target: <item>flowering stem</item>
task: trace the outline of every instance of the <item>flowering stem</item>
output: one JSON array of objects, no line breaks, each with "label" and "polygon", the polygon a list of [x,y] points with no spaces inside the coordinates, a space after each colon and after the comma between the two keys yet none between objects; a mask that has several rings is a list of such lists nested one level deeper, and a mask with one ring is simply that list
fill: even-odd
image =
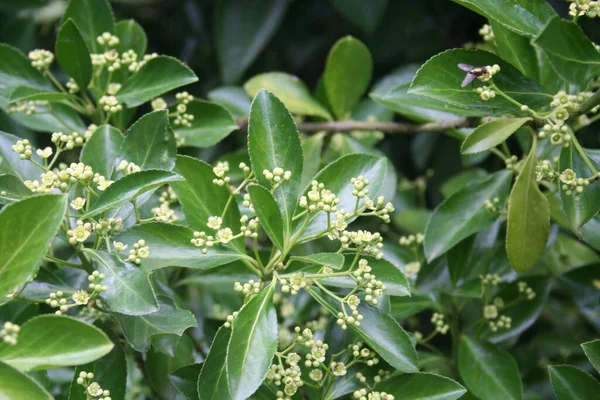
[{"label": "flowering stem", "polygon": [[82,264],[73,263],[65,260],[59,259],[55,257],[50,255],[46,255],[45,258],[47,261],[51,261],[58,264],[71,267],[80,269],[84,269]]}]

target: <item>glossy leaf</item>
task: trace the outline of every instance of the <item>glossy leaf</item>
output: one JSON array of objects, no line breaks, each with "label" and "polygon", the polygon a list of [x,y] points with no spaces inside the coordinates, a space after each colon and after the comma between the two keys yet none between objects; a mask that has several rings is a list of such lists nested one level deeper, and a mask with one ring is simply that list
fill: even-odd
[{"label": "glossy leaf", "polygon": [[117,163],[118,153],[124,140],[123,134],[117,129],[110,125],[100,125],[86,142],[82,148],[80,158],[81,162],[92,167],[93,171],[109,179],[110,178]]},{"label": "glossy leaf", "polygon": [[105,32],[114,33],[115,29],[114,15],[108,0],[71,0],[64,12],[62,20],[63,25],[70,17],[78,27],[90,51],[94,53],[100,53],[104,51],[103,46],[97,43],[96,38]]},{"label": "glossy leaf", "polygon": [[177,306],[173,300],[166,296],[159,295],[158,300],[159,310],[149,314],[137,316],[119,314],[115,314],[115,317],[119,323],[128,342],[135,350],[142,352],[147,352],[149,348],[152,339],[160,335],[175,335],[182,336],[187,328],[194,327],[198,325],[196,320],[190,311],[181,309]]},{"label": "glossy leaf", "polygon": [[92,65],[89,50],[78,27],[71,19],[67,19],[61,27],[57,37],[56,48],[56,57],[63,71],[75,81],[81,90],[85,91],[90,83],[92,76]]},{"label": "glossy leaf", "polygon": [[475,154],[492,148],[504,142],[515,132],[526,123],[532,119],[529,118],[508,118],[504,119],[498,119],[487,122],[479,126],[471,133],[467,137],[462,144],[461,149],[462,154]]},{"label": "glossy leaf", "polygon": [[539,260],[546,247],[550,232],[550,210],[547,198],[541,193],[536,180],[536,139],[534,139],[531,151],[517,178],[509,198],[506,247],[509,260],[517,272],[522,273],[528,270]]},{"label": "glossy leaf", "polygon": [[4,298],[12,290],[18,289],[36,273],[62,222],[66,210],[67,200],[66,196],[52,195],[41,195],[21,200],[6,206],[0,211],[0,258],[0,298]]},{"label": "glossy leaf", "polygon": [[[352,154],[340,158],[323,168],[313,179],[324,184],[325,188],[331,190],[341,200],[336,208],[345,210],[348,212],[353,212],[356,204],[356,197],[351,194],[354,188],[351,182],[351,177],[357,177],[362,175],[370,181],[369,188],[369,197],[375,198],[380,195],[384,185],[386,174],[388,170],[388,161],[384,158],[371,155],[361,154]],[[311,221],[303,236],[304,237],[323,231],[327,228],[327,216],[321,213]],[[310,182],[308,186],[303,193],[310,191]],[[361,199],[358,206],[362,206],[363,202]]]},{"label": "glossy leaf", "polygon": [[135,225],[121,232],[113,240],[122,242],[131,248],[141,237],[152,250],[147,258],[143,260],[145,270],[152,270],[172,266],[182,267],[205,270],[233,262],[244,257],[244,254],[219,245],[210,248],[205,255],[201,250],[190,242],[193,237],[194,230],[185,226],[156,222],[152,222],[139,225]]},{"label": "glossy leaf", "polygon": [[436,309],[437,304],[430,296],[413,291],[410,297],[395,297],[391,298],[391,310],[390,315],[397,319],[404,319],[412,316],[424,310],[431,309]]},{"label": "glossy leaf", "polygon": [[371,79],[373,63],[369,50],[363,43],[352,37],[348,36],[337,41],[331,49],[327,60],[323,77],[323,84],[328,101],[335,115],[338,119],[347,118],[367,89]]},{"label": "glossy leaf", "polygon": [[134,20],[122,20],[115,24],[115,35],[119,37],[119,44],[116,46],[116,50],[121,54],[131,49],[133,49],[140,59],[146,53],[147,43],[147,38],[143,28]]},{"label": "glossy leaf", "polygon": [[425,233],[424,250],[428,260],[431,261],[445,253],[465,238],[480,231],[494,222],[498,216],[486,210],[484,205],[486,201],[498,197],[502,205],[507,198],[512,176],[509,171],[499,171],[480,181],[473,182],[450,196],[436,208],[428,223]]},{"label": "glossy leaf", "polygon": [[227,358],[228,344],[232,335],[232,328],[221,327],[218,331],[214,338],[208,355],[203,364],[202,370],[198,378],[197,386],[198,396],[200,400],[218,400],[224,398],[229,399],[233,398],[229,383]]},{"label": "glossy leaf", "polygon": [[9,345],[4,342],[0,343],[0,360],[19,370],[25,371],[33,369],[43,369],[84,364],[95,360],[110,352],[114,346],[104,332],[93,326],[69,317],[52,315],[44,315],[30,319],[22,325],[19,334],[17,345]]},{"label": "glossy leaf", "polygon": [[198,378],[202,368],[203,364],[192,364],[180,368],[176,370],[169,375],[169,379],[174,387],[189,400],[195,400],[199,399],[197,387]]},{"label": "glossy leaf", "polygon": [[[200,160],[184,156],[177,156],[175,171],[185,178],[185,182],[175,182],[171,185],[177,194],[190,227],[198,231],[214,232],[207,224],[209,216],[221,216],[230,197],[230,192],[226,187],[217,185],[212,182],[216,177],[213,172],[211,166]],[[239,231],[240,225],[240,215],[238,207],[229,207],[223,218],[223,227],[229,227],[235,232]],[[235,248],[243,252],[245,248],[243,239],[238,239],[233,242]]]},{"label": "glossy leaf", "polygon": [[521,73],[535,80],[539,80],[540,71],[536,51],[531,42],[530,38],[520,35],[493,20],[490,23],[494,34],[496,46],[500,57],[507,61],[517,68]]},{"label": "glossy leaf", "polygon": [[78,365],[73,374],[69,396],[69,400],[87,400],[86,388],[76,383],[81,371],[92,372],[94,375],[94,381],[99,382],[104,382],[108,387],[110,391],[110,396],[112,400],[124,400],[126,395],[127,373],[127,367],[126,356],[123,347],[120,342],[120,337],[109,329],[108,331],[108,326],[96,321],[96,326],[103,329],[108,335],[110,340],[114,343],[114,347],[109,353],[95,361],[84,365]]},{"label": "glossy leaf", "polygon": [[282,250],[285,249],[284,233],[283,228],[283,223],[278,205],[270,192],[265,188],[259,185],[250,185],[247,189],[249,194],[257,216],[260,222],[260,225],[265,231],[275,246]]},{"label": "glossy leaf", "polygon": [[532,37],[537,35],[548,21],[557,14],[545,0],[453,0],[456,2],[490,19],[494,20],[517,33],[521,35]]},{"label": "glossy leaf", "polygon": [[[563,208],[570,223],[573,230],[576,231],[593,218],[600,210],[600,185],[594,183],[584,188],[583,192],[577,195],[580,201],[575,201],[574,195],[567,195],[560,184],[559,186]],[[586,178],[594,175],[600,168],[600,150],[582,149],[588,158],[595,171],[592,170],[575,147],[575,144],[561,150],[559,164],[561,172],[569,168],[575,172],[578,178]]]},{"label": "glossy leaf", "polygon": [[255,60],[274,34],[282,21],[286,10],[287,4],[286,0],[224,0],[218,4],[216,12],[215,29],[216,50],[222,79],[226,85],[238,82],[246,70]]},{"label": "glossy leaf", "polygon": [[0,195],[0,204],[7,204],[33,195],[30,189],[25,186],[20,179],[15,176],[11,174],[0,174],[0,191],[4,195]]},{"label": "glossy leaf", "polygon": [[385,392],[392,395],[396,398],[408,400],[456,400],[466,393],[466,389],[461,385],[449,378],[443,376],[427,373],[419,372],[417,373],[405,374],[387,379],[376,385],[376,390],[380,392]]},{"label": "glossy leaf", "polygon": [[460,342],[458,357],[458,368],[462,378],[470,392],[482,400],[494,400],[500,398],[508,400],[519,400],[523,399],[521,381],[517,364],[512,356],[507,352],[492,344],[476,340],[463,335]]},{"label": "glossy leaf", "polygon": [[428,60],[417,73],[410,87],[409,94],[414,94],[431,97],[453,106],[458,107],[468,108],[469,114],[474,116],[483,115],[511,113],[519,112],[518,107],[499,96],[484,102],[472,89],[486,84],[476,82],[461,89],[461,83],[465,76],[465,72],[458,67],[459,63],[481,66],[498,64],[502,69],[494,78],[494,83],[503,91],[522,104],[526,104],[534,110],[548,105],[552,100],[551,95],[535,81],[524,76],[514,67],[493,54],[478,50],[452,49],[439,54]]},{"label": "glossy leaf", "polygon": [[[408,335],[400,325],[391,317],[383,313],[376,308],[361,303],[358,308],[359,313],[364,316],[359,327],[350,324],[349,328],[360,337],[371,347],[389,364],[400,371],[410,373],[418,371],[418,357],[415,349]],[[310,287],[309,291],[312,297],[335,316],[339,311],[339,304],[318,289]]]},{"label": "glossy leaf", "polygon": [[590,362],[599,373],[600,371],[600,339],[595,340],[580,344],[583,349]]},{"label": "glossy leaf", "polygon": [[600,383],[593,377],[589,374],[575,367],[567,365],[555,365],[548,367],[550,378],[557,400],[592,400],[597,398],[600,390]]},{"label": "glossy leaf", "polygon": [[323,146],[325,135],[324,131],[310,136],[304,137],[302,140],[302,146],[304,159],[301,183],[301,187],[305,187],[310,183],[312,179],[319,171],[321,164],[321,154],[323,150]]},{"label": "glossy leaf", "polygon": [[344,16],[350,21],[367,33],[372,33],[377,27],[385,12],[388,5],[388,0],[372,0],[368,2],[365,2],[361,0],[330,0],[330,1],[337,11]]},{"label": "glossy leaf", "polygon": [[292,220],[298,200],[300,189],[300,182],[302,175],[303,154],[298,132],[295,122],[283,103],[274,95],[266,90],[261,89],[254,99],[251,107],[248,130],[248,149],[253,170],[259,184],[265,187],[271,187],[271,182],[263,175],[264,170],[272,171],[276,168],[281,168],[285,171],[291,171],[291,178],[281,184],[274,194],[281,211],[284,230],[284,238],[288,240],[291,232]]},{"label": "glossy leaf", "polygon": [[120,102],[124,103],[129,107],[136,107],[161,95],[174,89],[196,82],[198,79],[192,70],[176,59],[168,56],[159,56],[150,60],[144,65],[138,71],[125,81],[117,96]]},{"label": "glossy leaf", "polygon": [[53,398],[49,392],[39,383],[35,379],[0,361],[0,398],[8,400],[12,399],[25,398],[29,400],[52,400]]},{"label": "glossy leaf", "polygon": [[130,202],[142,194],[155,189],[163,185],[183,180],[181,176],[170,171],[158,170],[151,169],[128,175],[120,179],[108,187],[100,196],[96,202],[92,203],[92,209],[81,218],[87,218],[95,216],[101,213],[124,205]]},{"label": "glossy leaf", "polygon": [[108,287],[107,291],[102,293],[100,297],[105,304],[114,312],[123,314],[136,316],[150,314],[159,310],[154,290],[151,285],[148,278],[148,273],[143,266],[135,266],[124,261],[115,254],[102,251],[86,250],[85,254],[89,256],[94,263],[95,269],[106,276],[102,283]]},{"label": "glossy leaf", "polygon": [[18,86],[10,93],[9,102],[10,103],[21,101],[40,101],[59,102],[65,100],[69,100],[73,99],[73,95],[67,93],[57,92],[49,92],[38,88],[34,88],[27,86]]},{"label": "glossy leaf", "polygon": [[[20,159],[20,155],[12,150],[12,147],[20,138],[8,133],[0,131],[0,174],[11,174],[18,177],[21,181],[39,179],[42,172],[39,168],[29,161],[23,160]],[[32,157],[36,162],[40,162],[42,160],[34,154]]]},{"label": "glossy leaf", "polygon": [[248,96],[243,88],[232,86],[225,86],[210,91],[207,95],[210,100],[222,106],[234,115],[241,116],[248,116],[251,104],[251,100]]},{"label": "glossy leaf", "polygon": [[247,398],[257,390],[265,378],[277,349],[278,341],[277,314],[273,302],[275,285],[270,284],[248,302],[240,311],[232,325],[232,331],[227,352],[227,359],[226,363],[232,400],[242,400]]},{"label": "glossy leaf", "polygon": [[294,256],[290,257],[290,261],[297,261],[307,263],[307,264],[323,266],[336,270],[342,269],[344,265],[345,258],[342,254],[332,253],[316,253],[312,254],[303,256]]},{"label": "glossy leaf", "polygon": [[576,23],[556,17],[547,25],[538,37],[534,40],[535,45],[541,48],[550,61],[553,67],[562,78],[574,84],[584,87],[590,79],[600,74],[600,53],[595,47],[593,43]]},{"label": "glossy leaf", "polygon": [[598,316],[599,311],[598,304],[600,304],[600,292],[594,284],[600,279],[600,264],[596,263],[591,265],[578,268],[563,275],[558,278],[561,286],[578,307],[579,311],[596,330],[600,330],[600,320]]},{"label": "glossy leaf", "polygon": [[262,89],[266,89],[272,93],[283,102],[288,110],[293,114],[315,116],[331,120],[331,116],[325,107],[312,97],[307,87],[298,77],[282,72],[272,72],[258,75],[252,78],[244,84],[244,88],[249,96],[253,98]]},{"label": "glossy leaf", "polygon": [[201,148],[213,146],[225,138],[231,133],[239,128],[229,111],[218,104],[199,100],[194,100],[187,105],[187,112],[195,116],[190,127],[175,126],[176,132],[180,135],[183,140],[183,146],[201,147]]},{"label": "glossy leaf", "polygon": [[142,170],[149,169],[157,169],[172,170],[175,164],[176,151],[176,147],[174,135],[169,126],[168,116],[166,111],[156,111],[144,115],[133,124],[129,130],[118,153],[117,162],[124,160],[131,162],[139,166]]}]

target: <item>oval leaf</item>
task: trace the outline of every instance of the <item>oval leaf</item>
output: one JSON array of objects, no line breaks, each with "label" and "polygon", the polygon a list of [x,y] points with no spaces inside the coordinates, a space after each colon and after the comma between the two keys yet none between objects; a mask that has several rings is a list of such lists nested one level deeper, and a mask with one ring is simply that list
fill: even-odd
[{"label": "oval leaf", "polygon": [[521,382],[517,365],[514,359],[509,353],[490,343],[482,342],[463,336],[460,342],[458,358],[458,368],[461,376],[469,390],[476,396],[482,400],[495,400],[499,398],[506,400],[521,400],[523,396]]},{"label": "oval leaf", "polygon": [[545,250],[550,232],[550,210],[548,200],[539,189],[535,171],[536,163],[536,138],[534,137],[531,151],[514,185],[509,198],[506,244],[507,254],[511,264],[518,273],[522,273],[533,267]]},{"label": "oval leaf", "polygon": [[487,150],[500,144],[505,141],[524,124],[531,120],[530,118],[509,118],[494,120],[483,124],[478,127],[466,138],[462,144],[461,149],[462,154],[475,154]]},{"label": "oval leaf", "polygon": [[67,19],[65,23],[62,25],[58,34],[56,45],[56,56],[59,63],[64,72],[74,80],[82,91],[86,91],[92,77],[92,67],[90,53],[88,48],[78,27],[71,19]]},{"label": "oval leaf", "polygon": [[229,379],[227,369],[227,356],[228,346],[231,336],[231,328],[221,327],[215,336],[206,359],[203,364],[202,370],[198,378],[197,385],[198,396],[200,400],[210,400],[233,399],[229,383]]},{"label": "oval leaf", "polygon": [[593,377],[589,374],[575,367],[567,365],[548,366],[551,382],[556,396],[558,400],[593,400],[597,398],[600,391],[600,383]]},{"label": "oval leaf", "polygon": [[63,25],[68,19],[72,19],[74,23],[78,26],[85,41],[89,49],[94,53],[103,53],[104,47],[97,43],[96,38],[105,32],[114,33],[114,24],[115,26],[114,15],[110,5],[107,0],[71,0],[64,12],[62,20]]},{"label": "oval leaf", "polygon": [[461,397],[467,391],[464,387],[453,380],[446,377],[429,373],[413,373],[393,377],[382,382],[376,385],[375,389],[380,392],[385,392],[403,400],[455,400]]},{"label": "oval leaf", "polygon": [[[21,160],[19,154],[13,151],[11,146],[15,144],[20,138],[11,134],[0,131],[0,174],[11,174],[18,177],[21,181],[39,179],[42,172],[39,168],[29,161]],[[38,163],[42,160],[35,154],[31,157]]]},{"label": "oval leaf", "polygon": [[92,167],[93,171],[109,179],[112,175],[116,163],[119,150],[121,148],[124,138],[123,134],[117,129],[110,125],[102,125],[96,129],[92,135],[82,147],[80,158],[83,163]]},{"label": "oval leaf", "polygon": [[40,383],[38,383],[35,379],[0,361],[0,398],[9,400],[12,399],[25,398],[29,400],[53,400],[53,398]]},{"label": "oval leaf", "polygon": [[6,206],[0,212],[0,268],[0,299],[4,298],[11,291],[19,288],[31,278],[36,273],[62,222],[65,214],[67,203],[67,197],[58,195],[41,195],[24,199]]},{"label": "oval leaf", "polygon": [[26,371],[33,369],[43,369],[77,365],[91,362],[109,353],[114,346],[106,334],[96,327],[66,316],[48,315],[34,317],[21,325],[17,345],[9,345],[5,343],[0,343],[0,360],[19,370]]},{"label": "oval leaf", "polygon": [[279,208],[271,193],[263,187],[259,185],[250,185],[247,189],[249,194],[257,216],[259,217],[260,224],[274,244],[281,250],[285,249],[283,225]]},{"label": "oval leaf", "polygon": [[580,344],[591,363],[599,373],[600,371],[600,338],[592,341]]},{"label": "oval leaf", "polygon": [[240,128],[239,127],[228,110],[217,104],[199,100],[194,100],[187,105],[187,113],[194,115],[194,119],[189,127],[176,127],[175,131],[180,135],[183,141],[182,146],[190,146],[203,148],[213,146],[225,138],[232,132]]},{"label": "oval leaf", "polygon": [[273,302],[275,285],[271,284],[251,299],[240,311],[234,322],[227,352],[227,359],[226,363],[232,399],[237,400],[242,400],[246,399],[255,392],[265,379],[278,345],[278,333],[277,316]]}]

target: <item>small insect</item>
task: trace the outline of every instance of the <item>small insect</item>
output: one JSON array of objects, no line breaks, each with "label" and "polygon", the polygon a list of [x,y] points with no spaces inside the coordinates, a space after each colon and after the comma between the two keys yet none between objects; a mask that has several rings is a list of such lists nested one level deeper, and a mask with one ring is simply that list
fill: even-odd
[{"label": "small insect", "polygon": [[460,63],[462,64],[458,64],[458,67],[467,73],[460,87],[465,87],[471,83],[480,76],[484,75],[488,73],[488,69],[485,67],[475,67],[471,65]]}]

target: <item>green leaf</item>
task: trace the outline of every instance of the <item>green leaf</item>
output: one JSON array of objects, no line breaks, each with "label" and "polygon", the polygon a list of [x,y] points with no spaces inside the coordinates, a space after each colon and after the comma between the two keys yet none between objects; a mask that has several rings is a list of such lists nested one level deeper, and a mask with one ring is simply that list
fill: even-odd
[{"label": "green leaf", "polygon": [[225,108],[232,114],[238,116],[248,116],[251,104],[251,100],[248,96],[243,88],[232,86],[225,86],[210,91],[207,95],[209,99]]},{"label": "green leaf", "polygon": [[488,150],[504,142],[515,132],[532,118],[503,118],[487,122],[477,127],[462,143],[461,150],[461,154],[473,154]]},{"label": "green leaf", "polygon": [[343,269],[345,258],[342,254],[334,253],[316,253],[312,254],[303,256],[294,256],[290,257],[290,261],[297,261],[307,263],[307,264],[323,266],[337,270]]},{"label": "green leaf", "polygon": [[312,179],[319,171],[321,164],[321,154],[323,150],[323,146],[325,135],[324,131],[313,135],[304,137],[302,140],[303,158],[304,156],[302,176],[300,187],[305,187],[310,183]]},{"label": "green leaf", "polygon": [[600,383],[589,374],[575,367],[567,365],[557,365],[548,367],[551,381],[557,400],[593,400],[597,398],[600,390]]},{"label": "green leaf", "polygon": [[586,355],[591,363],[598,372],[600,372],[600,338],[595,340],[583,343],[581,345]]},{"label": "green leaf", "polygon": [[[511,318],[511,328],[507,329],[500,329],[495,332],[488,330],[482,335],[485,339],[495,343],[501,342],[517,336],[523,333],[535,323],[543,311],[549,296],[552,282],[548,279],[536,278],[529,278],[520,280],[526,282],[536,295],[534,299],[521,301],[517,307],[513,307],[505,310],[501,310],[501,314]],[[512,283],[502,288],[495,296],[505,299],[514,299],[519,298],[520,294],[516,283]]]},{"label": "green leaf", "polygon": [[194,327],[198,325],[196,320],[190,311],[178,308],[174,301],[170,298],[160,294],[158,297],[159,310],[150,314],[135,316],[119,314],[115,314],[115,317],[119,323],[129,344],[136,350],[144,353],[148,351],[152,339],[160,335],[167,335],[174,334],[181,337],[187,328]]},{"label": "green leaf", "polygon": [[116,48],[117,51],[121,54],[131,49],[135,51],[140,59],[146,53],[147,43],[147,38],[143,28],[138,23],[132,19],[128,20],[122,20],[115,24],[115,34],[119,37],[120,41]]},{"label": "green leaf", "polygon": [[232,335],[231,328],[221,327],[218,331],[214,338],[208,355],[203,364],[202,370],[198,378],[197,388],[199,400],[210,400],[233,399],[229,383],[227,358],[228,344]]},{"label": "green leaf", "polygon": [[150,60],[145,64],[134,74],[126,80],[117,95],[119,101],[126,104],[129,108],[138,106],[171,90],[196,82],[198,79],[192,70],[176,59],[168,56],[159,56]]},{"label": "green leaf", "polygon": [[176,126],[176,131],[183,139],[183,146],[190,146],[203,148],[213,146],[225,138],[232,132],[240,128],[233,118],[229,111],[218,104],[199,100],[194,100],[187,105],[187,113],[194,115],[194,119],[189,127]]},{"label": "green leaf", "polygon": [[18,288],[32,278],[37,271],[63,220],[67,204],[67,197],[58,195],[41,195],[21,200],[6,206],[0,211],[0,257],[0,299],[5,297],[11,291]]},{"label": "green leaf", "polygon": [[437,303],[428,295],[418,293],[413,290],[410,297],[391,297],[391,316],[397,319],[405,319],[427,309],[437,309]]},{"label": "green leaf", "polygon": [[171,383],[177,390],[189,400],[198,400],[199,398],[197,386],[198,378],[202,368],[203,364],[199,363],[197,364],[193,364],[182,367],[172,372],[169,376]]},{"label": "green leaf", "polygon": [[[20,159],[20,155],[12,150],[12,145],[22,138],[0,131],[0,174],[11,174],[18,177],[21,181],[39,179],[42,172],[39,168],[29,161]],[[31,156],[36,162],[40,162],[41,160],[35,153]]]},{"label": "green leaf", "polygon": [[548,21],[557,14],[545,0],[453,0],[456,2],[490,19],[494,20],[515,32],[521,35],[532,37],[537,35]]},{"label": "green leaf", "polygon": [[20,179],[15,176],[11,174],[0,174],[0,192],[4,192],[6,193],[0,196],[0,204],[8,204],[14,201],[17,201],[23,198],[32,196],[33,194],[30,189],[25,186]]},{"label": "green leaf", "polygon": [[281,184],[274,194],[281,211],[284,230],[284,240],[288,242],[291,232],[292,220],[298,201],[302,173],[303,155],[297,127],[291,115],[282,102],[274,95],[267,90],[261,89],[254,99],[251,107],[248,130],[248,149],[253,170],[259,184],[265,187],[271,187],[271,182],[267,180],[263,173],[265,169],[271,171],[278,167],[291,172],[291,178]]},{"label": "green leaf", "polygon": [[252,64],[277,30],[283,19],[288,3],[284,0],[248,0],[243,2],[235,0],[223,0],[217,4],[215,23],[215,45],[222,79],[225,84],[231,84],[239,81],[248,67]]},{"label": "green leaf", "polygon": [[460,340],[458,359],[458,368],[461,376],[470,392],[482,400],[495,400],[501,398],[505,400],[522,400],[522,387],[517,364],[514,359],[509,353],[494,345],[464,336]]},{"label": "green leaf", "polygon": [[278,345],[278,333],[277,316],[273,300],[275,285],[271,284],[254,297],[242,308],[232,324],[232,332],[227,351],[227,359],[226,364],[231,392],[231,399],[240,400],[246,399],[255,392],[265,379]]},{"label": "green leaf", "polygon": [[10,103],[21,101],[40,101],[59,102],[65,100],[71,100],[74,98],[71,94],[59,92],[49,92],[38,88],[34,88],[26,86],[18,86],[10,93],[9,102]]},{"label": "green leaf", "polygon": [[117,162],[119,150],[123,144],[124,138],[123,134],[117,129],[110,125],[100,125],[83,146],[81,152],[80,158],[83,163],[92,167],[93,171],[109,179],[112,175],[114,169]]},{"label": "green leaf", "polygon": [[[577,195],[580,201],[575,201],[573,194],[569,195],[562,189],[562,184],[559,185],[563,208],[570,223],[573,230],[577,231],[600,211],[600,185],[594,183],[584,188],[583,192]],[[600,150],[582,149],[588,158],[595,170],[592,170],[577,150],[576,145],[572,145],[561,150],[559,165],[561,172],[569,168],[576,173],[578,178],[586,178],[595,175],[600,168]]]},{"label": "green leaf", "polygon": [[121,344],[119,335],[112,331],[105,325],[97,321],[95,325],[102,329],[108,334],[109,338],[114,344],[113,348],[108,354],[90,364],[78,365],[73,374],[69,396],[69,400],[87,400],[86,388],[84,386],[77,384],[77,379],[82,371],[94,373],[94,381],[98,382],[105,386],[104,389],[109,389],[111,399],[116,400],[124,400],[126,394],[127,372],[127,363],[125,353]]},{"label": "green leaf", "polygon": [[250,185],[247,189],[249,194],[257,216],[260,222],[260,225],[265,231],[275,246],[276,246],[281,250],[285,249],[283,223],[278,205],[272,194],[265,187],[258,185]]},{"label": "green leaf", "polygon": [[578,268],[563,275],[558,277],[561,286],[578,307],[580,312],[597,331],[600,331],[600,324],[598,304],[600,304],[600,292],[597,288],[594,283],[600,279],[600,264],[596,263],[591,265]]},{"label": "green leaf", "polygon": [[163,185],[183,180],[181,176],[170,171],[158,170],[153,169],[138,172],[126,176],[120,179],[108,187],[92,205],[92,209],[81,218],[85,219],[90,218],[108,210],[122,206],[130,202],[142,194],[155,189]]},{"label": "green leaf", "polygon": [[149,256],[142,261],[146,270],[152,270],[172,266],[204,270],[230,263],[243,258],[244,254],[219,245],[210,248],[206,254],[201,253],[201,249],[189,242],[193,237],[194,230],[185,226],[156,222],[151,222],[133,226],[119,233],[113,240],[122,242],[131,248],[142,237],[151,250]]},{"label": "green leaf", "polygon": [[107,286],[108,290],[100,295],[103,302],[114,312],[123,314],[136,316],[150,314],[159,310],[155,294],[148,278],[148,273],[143,266],[135,266],[122,260],[116,253],[111,253],[86,249],[85,254],[90,256],[96,269],[106,276],[102,284]]},{"label": "green leaf", "polygon": [[[402,271],[385,259],[377,259],[365,256],[360,258],[368,260],[369,265],[372,269],[373,273],[386,287],[385,294],[391,296],[410,296],[410,284]],[[356,282],[349,277],[340,276],[327,278],[320,280],[321,283],[327,286],[346,288],[352,289],[356,286]],[[348,271],[353,264],[354,257],[349,257],[342,271]],[[320,267],[310,267],[307,272],[312,273],[317,273]]]},{"label": "green leaf", "polygon": [[[175,171],[185,178],[184,182],[174,182],[171,186],[177,194],[190,227],[198,231],[214,232],[207,224],[209,216],[223,216],[223,227],[230,227],[234,232],[238,232],[240,227],[240,212],[234,202],[226,211],[224,217],[222,214],[230,197],[230,191],[224,186],[218,186],[212,182],[216,177],[213,172],[212,167],[204,162],[194,158],[183,156],[177,156]],[[245,253],[245,247],[243,237],[232,242],[235,248],[239,251]]]},{"label": "green leaf", "polygon": [[72,19],[79,29],[90,51],[94,53],[103,53],[104,47],[97,43],[96,38],[105,32],[114,33],[115,29],[115,22],[113,13],[110,5],[107,0],[70,0],[68,5],[63,14],[61,25],[65,23],[68,19]]},{"label": "green leaf", "polygon": [[425,233],[424,250],[428,260],[431,261],[445,253],[461,241],[471,235],[478,232],[491,224],[497,219],[497,215],[486,210],[484,202],[498,197],[501,205],[506,201],[512,177],[512,173],[508,171],[499,171],[482,180],[473,182],[450,196],[436,208],[428,223]]},{"label": "green leaf", "polygon": [[531,42],[531,39],[514,32],[493,20],[490,21],[494,36],[499,56],[510,63],[526,76],[539,81],[540,70],[536,51]]},{"label": "green leaf", "polygon": [[[354,189],[351,179],[353,177],[363,176],[370,181],[369,187],[369,197],[375,198],[380,194],[384,187],[384,183],[388,167],[388,161],[384,158],[371,155],[361,154],[352,154],[340,158],[323,168],[313,179],[324,184],[325,188],[331,190],[341,200],[336,208],[345,210],[348,212],[353,212],[356,204],[356,197],[351,194]],[[324,213],[320,213],[311,221],[304,233],[303,237],[309,236],[327,229],[327,217]],[[310,182],[309,185],[302,193],[307,193],[310,189]],[[358,205],[361,206],[365,202],[361,200]]]},{"label": "green leaf", "polygon": [[368,2],[360,0],[330,0],[330,1],[336,10],[350,21],[367,33],[373,33],[384,15],[385,12],[388,5],[388,0],[372,0]]},{"label": "green leaf", "polygon": [[[412,373],[418,371],[418,357],[415,349],[408,335],[400,325],[391,317],[376,308],[361,303],[358,308],[359,313],[364,316],[359,327],[350,324],[349,328],[366,342],[370,346],[389,364],[393,367],[403,372]],[[334,316],[339,312],[339,304],[333,299],[327,296],[318,289],[311,287],[308,290],[315,300],[330,311]]]},{"label": "green leaf", "polygon": [[385,392],[403,400],[455,400],[461,397],[467,391],[464,387],[452,379],[442,376],[429,373],[425,373],[419,372],[392,377],[376,385],[375,390],[381,392]]},{"label": "green leaf", "polygon": [[129,130],[118,153],[117,161],[126,160],[134,163],[142,169],[157,169],[172,170],[175,164],[175,158],[177,153],[174,135],[169,126],[168,116],[166,111],[155,111],[144,115],[133,124]]},{"label": "green leaf", "polygon": [[484,102],[472,89],[486,84],[478,81],[462,89],[461,83],[465,76],[465,72],[458,67],[459,62],[476,66],[482,66],[498,64],[501,68],[500,72],[494,76],[494,82],[499,89],[522,104],[526,104],[532,109],[539,109],[548,105],[552,100],[552,96],[541,86],[533,80],[524,76],[514,67],[493,54],[480,50],[451,49],[437,55],[426,62],[418,72],[412,83],[408,93],[431,97],[441,101],[451,106],[468,108],[469,115],[480,116],[519,112],[518,107],[499,96]]},{"label": "green leaf", "polygon": [[371,78],[373,66],[371,55],[367,47],[360,41],[350,36],[347,36],[337,41],[332,48],[329,53],[323,76],[323,83],[327,99],[335,115],[339,119],[343,119],[348,117],[368,88]]},{"label": "green leaf", "polygon": [[510,194],[509,201],[507,223],[506,250],[512,266],[518,273],[522,273],[534,266],[544,252],[550,233],[550,210],[548,201],[539,188],[536,179],[536,156],[537,142],[534,136],[531,151],[516,180]]},{"label": "green leaf", "polygon": [[244,84],[244,88],[247,94],[252,98],[256,96],[261,89],[265,89],[271,92],[281,100],[289,111],[294,114],[320,117],[331,120],[331,116],[325,107],[312,97],[307,87],[298,77],[282,72],[273,72],[256,75]]},{"label": "green leaf", "polygon": [[74,80],[82,91],[86,90],[92,78],[92,65],[89,50],[78,27],[71,19],[67,19],[61,27],[57,37],[56,48],[56,57],[63,71]]},{"label": "green leaf", "polygon": [[22,325],[18,336],[18,341],[16,345],[9,345],[4,342],[0,343],[0,360],[21,371],[27,371],[33,369],[44,369],[83,364],[94,361],[110,352],[114,346],[104,332],[93,326],[69,317],[52,315],[44,315],[32,318]]},{"label": "green leaf", "polygon": [[469,169],[461,172],[447,180],[440,186],[440,191],[445,198],[449,197],[453,194],[462,189],[468,184],[474,181],[481,180],[489,175],[487,171],[479,168],[474,169]]},{"label": "green leaf", "polygon": [[0,361],[0,398],[8,400],[12,399],[25,398],[29,400],[53,400],[53,398],[40,383],[38,383],[35,379]]},{"label": "green leaf", "polygon": [[575,22],[567,21],[557,16],[546,26],[539,36],[535,39],[534,44],[542,49],[550,61],[554,69],[564,80],[583,87],[593,78],[600,74],[600,53],[583,31]]}]

